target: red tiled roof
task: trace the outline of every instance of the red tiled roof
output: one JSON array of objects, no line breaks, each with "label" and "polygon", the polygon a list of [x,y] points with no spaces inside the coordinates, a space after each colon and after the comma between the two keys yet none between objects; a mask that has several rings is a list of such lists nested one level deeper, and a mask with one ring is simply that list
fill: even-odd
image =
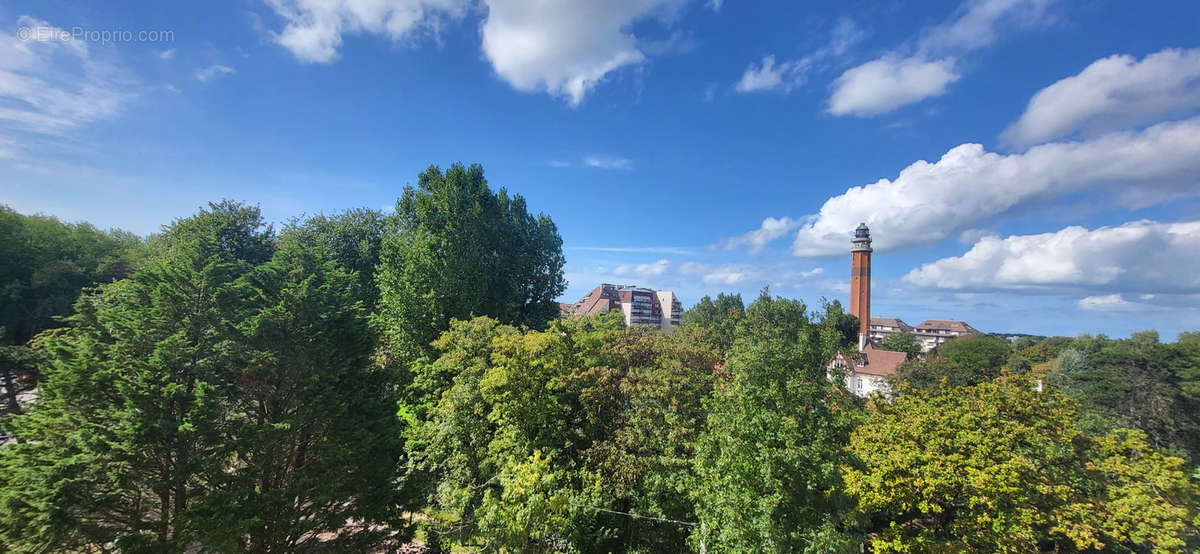
[{"label": "red tiled roof", "polygon": [[870,375],[887,376],[894,374],[899,366],[906,361],[906,353],[889,351],[876,347],[873,342],[869,342],[859,355],[863,365],[859,367],[856,362],[853,372]]}]

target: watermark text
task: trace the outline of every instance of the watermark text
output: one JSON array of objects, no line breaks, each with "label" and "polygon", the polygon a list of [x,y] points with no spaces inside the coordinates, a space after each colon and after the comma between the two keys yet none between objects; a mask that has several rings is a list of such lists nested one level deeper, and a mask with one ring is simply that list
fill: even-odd
[{"label": "watermark text", "polygon": [[95,29],[77,26],[68,29],[44,25],[20,26],[17,31],[17,38],[24,42],[61,42],[76,41],[106,44],[141,42],[174,42],[174,31],[165,29],[157,30]]}]

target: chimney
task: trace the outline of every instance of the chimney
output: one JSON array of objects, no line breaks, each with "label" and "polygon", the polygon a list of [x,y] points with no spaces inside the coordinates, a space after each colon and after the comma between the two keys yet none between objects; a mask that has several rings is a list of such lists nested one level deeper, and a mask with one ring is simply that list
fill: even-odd
[{"label": "chimney", "polygon": [[852,242],[852,268],[850,298],[850,313],[854,315],[860,320],[859,339],[860,351],[864,348],[870,336],[870,268],[872,248],[870,232],[865,223],[860,223],[855,232]]}]

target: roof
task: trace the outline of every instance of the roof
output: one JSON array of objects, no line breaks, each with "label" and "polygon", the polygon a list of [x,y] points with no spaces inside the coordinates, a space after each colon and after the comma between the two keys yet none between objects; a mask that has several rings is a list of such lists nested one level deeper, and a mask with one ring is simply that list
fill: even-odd
[{"label": "roof", "polygon": [[897,371],[898,367],[906,361],[907,353],[888,351],[880,348],[871,341],[868,341],[862,351],[849,354],[838,352],[830,362],[830,367],[840,366],[846,368],[851,373],[879,376],[884,377],[892,375]]},{"label": "roof", "polygon": [[852,369],[854,373],[881,376],[888,376],[894,374],[899,366],[907,360],[907,354],[903,352],[896,352],[884,350],[878,347],[873,342],[869,342],[859,354],[861,366],[856,363]]},{"label": "roof", "polygon": [[912,327],[898,318],[882,318],[872,317],[870,321],[871,325],[877,325],[889,327],[894,327],[911,329]]},{"label": "roof", "polygon": [[978,331],[963,321],[947,320],[927,320],[917,326],[917,329],[942,329],[962,333],[977,333]]}]

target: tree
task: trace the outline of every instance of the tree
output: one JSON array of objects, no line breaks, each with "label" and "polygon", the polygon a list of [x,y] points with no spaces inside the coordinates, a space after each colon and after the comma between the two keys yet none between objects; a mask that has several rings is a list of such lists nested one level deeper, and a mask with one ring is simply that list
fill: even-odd
[{"label": "tree", "polygon": [[1158,342],[1157,332],[1134,333],[1130,339],[1116,339],[1081,337],[1056,360],[1047,378],[1050,384],[1060,388],[1079,403],[1090,430],[1099,432],[1118,427],[1136,428],[1145,432],[1155,448],[1168,448],[1187,453],[1193,461],[1200,459],[1200,417],[1195,409],[1196,399],[1188,394],[1197,373],[1197,361],[1189,337],[1185,336],[1179,343],[1170,345]]},{"label": "tree", "polygon": [[[174,226],[158,245],[161,251],[128,279],[105,286],[79,300],[69,326],[43,338],[51,363],[41,395],[30,414],[16,418],[12,426],[21,443],[0,450],[0,462],[5,468],[0,486],[0,536],[9,548],[20,551],[68,550],[106,544],[133,551],[182,551],[198,531],[190,512],[205,483],[220,474],[231,452],[223,433],[222,414],[234,389],[230,343],[236,329],[224,310],[234,281],[251,268],[247,263],[220,255],[221,247],[196,219],[179,222],[196,232],[184,233]],[[203,212],[197,220],[218,220],[212,212]],[[256,220],[243,229],[249,233],[259,225]]]},{"label": "tree", "polygon": [[0,383],[6,390],[5,403],[7,413],[21,413],[17,397],[23,381],[31,385],[39,377],[36,370],[38,354],[27,347],[27,343],[39,332],[62,325],[59,318],[70,314],[74,302],[85,288],[123,278],[132,270],[131,251],[141,244],[135,235],[120,231],[103,232],[86,223],[68,224],[51,217],[21,215],[7,206],[0,206],[0,260],[5,260],[0,266]]},{"label": "tree", "polygon": [[894,390],[898,390],[903,386],[928,392],[936,392],[943,387],[960,387],[971,386],[1000,376],[1009,354],[1008,341],[990,336],[967,336],[950,340],[919,359],[907,361],[899,367],[894,375],[887,377]]},{"label": "tree", "polygon": [[1122,431],[1093,442],[1074,424],[1078,414],[1072,401],[1056,391],[1036,392],[1030,381],[1014,377],[1003,383],[987,382],[965,389],[946,390],[935,394],[909,389],[890,402],[869,402],[870,420],[854,431],[849,448],[856,461],[844,467],[847,492],[855,496],[868,524],[872,549],[877,552],[1026,551],[1103,548],[1107,545],[1164,552],[1183,547],[1182,534],[1194,511],[1196,488],[1181,470],[1183,460],[1160,455],[1145,444],[1138,432]]},{"label": "tree", "polygon": [[444,352],[430,367],[418,365],[417,380],[433,383],[432,390],[441,390],[412,446],[421,466],[436,477],[434,528],[443,536],[462,541],[479,539],[490,548],[570,548],[586,552],[686,549],[687,526],[601,511],[605,510],[693,522],[691,458],[705,416],[704,402],[717,382],[712,369],[719,357],[682,335],[625,327],[619,312],[577,320],[556,320],[547,331],[520,331],[485,317],[456,322],[434,345]]},{"label": "tree", "polygon": [[885,350],[895,352],[902,352],[906,353],[906,360],[911,361],[916,360],[922,352],[921,346],[917,339],[916,335],[911,332],[904,332],[887,335],[880,342],[880,346]]},{"label": "tree", "polygon": [[719,293],[715,301],[706,295],[694,306],[685,312],[681,318],[682,328],[695,328],[702,331],[705,339],[712,344],[722,353],[727,352],[733,344],[734,334],[737,324],[745,315],[745,308],[740,293]]},{"label": "tree", "polygon": [[291,244],[277,251],[270,262],[256,267],[235,283],[239,312],[236,316],[237,363],[231,375],[237,387],[225,414],[232,458],[196,510],[201,541],[212,550],[259,552],[292,552],[320,546],[342,550],[362,550],[379,538],[371,524],[394,523],[402,502],[394,483],[402,449],[401,432],[395,413],[397,399],[387,373],[370,359],[376,345],[354,276],[325,258],[323,249]]},{"label": "tree", "polygon": [[417,188],[406,187],[395,209],[399,233],[384,237],[377,279],[380,291],[380,320],[385,337],[385,348],[394,357],[410,361],[435,354],[430,344],[449,327],[450,321],[480,315],[492,316],[503,323],[542,328],[559,314],[556,298],[564,291],[562,241],[552,220],[545,215],[531,216],[527,211],[525,201],[520,195],[509,196],[504,188],[495,193],[489,189],[481,166],[455,164],[445,172],[434,166],[419,175]]},{"label": "tree", "polygon": [[957,366],[966,373],[977,376],[979,380],[998,377],[1010,354],[1010,346],[1005,339],[987,335],[972,335],[952,339],[941,345],[936,349],[938,355]]},{"label": "tree", "polygon": [[828,540],[836,536],[848,499],[839,493],[843,449],[853,424],[852,401],[826,378],[826,364],[836,351],[853,345],[853,333],[843,329],[840,305],[828,306],[825,317],[811,320],[803,303],[771,297],[765,291],[749,308],[738,328],[728,364],[734,380],[726,387],[717,389],[710,403],[707,424],[696,450],[696,510],[702,526],[693,534],[693,542],[720,551],[828,551],[839,547]]},{"label": "tree", "polygon": [[359,208],[328,216],[324,215],[313,216],[303,220],[297,218],[289,222],[280,233],[280,244],[285,245],[292,243],[308,247],[319,247],[344,270],[356,274],[365,307],[368,313],[373,313],[379,297],[379,291],[375,279],[376,269],[380,261],[380,253],[384,236],[392,231],[393,223],[379,211],[363,208]]}]

